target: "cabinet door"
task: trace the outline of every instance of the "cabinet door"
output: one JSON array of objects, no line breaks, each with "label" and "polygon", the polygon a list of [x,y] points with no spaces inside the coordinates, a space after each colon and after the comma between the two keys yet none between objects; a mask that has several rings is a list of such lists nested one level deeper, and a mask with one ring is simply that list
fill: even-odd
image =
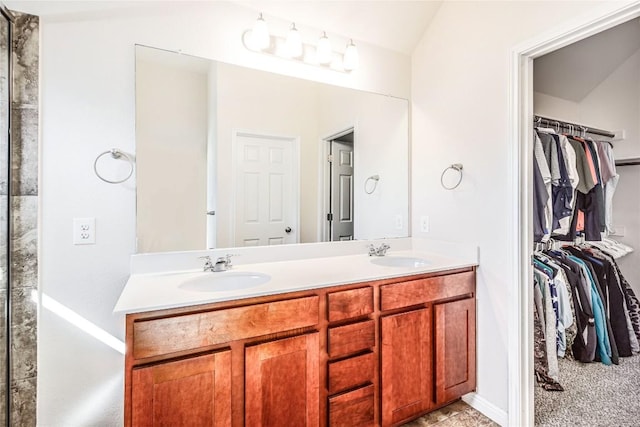
[{"label": "cabinet door", "polygon": [[217,353],[205,355],[177,361],[161,363],[156,365],[134,369],[132,375],[132,426],[231,426],[231,355],[229,350]]},{"label": "cabinet door", "polygon": [[475,328],[475,298],[461,300],[435,305],[436,375],[436,393],[437,403],[445,403],[474,390],[476,385]]},{"label": "cabinet door", "polygon": [[249,427],[254,426],[272,427],[291,426],[319,426],[319,333],[314,333],[265,343],[246,348],[245,355],[245,425]]},{"label": "cabinet door", "polygon": [[430,308],[424,308],[414,311],[383,317],[381,321],[382,335],[381,364],[382,392],[382,426],[392,425],[428,410],[432,405],[433,374],[432,369],[431,312]]}]

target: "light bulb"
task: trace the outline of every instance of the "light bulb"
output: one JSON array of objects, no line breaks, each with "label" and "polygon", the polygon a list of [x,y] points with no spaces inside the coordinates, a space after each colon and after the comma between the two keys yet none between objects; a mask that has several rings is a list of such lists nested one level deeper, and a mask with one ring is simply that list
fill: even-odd
[{"label": "light bulb", "polygon": [[301,56],[303,52],[302,42],[300,34],[296,28],[293,22],[288,33],[285,44],[285,52],[288,57],[293,58],[297,58]]},{"label": "light bulb", "polygon": [[263,17],[261,12],[258,18],[255,23],[251,33],[251,44],[254,49],[258,50],[262,50],[267,48],[270,44],[270,37],[267,25]]},{"label": "light bulb", "polygon": [[350,71],[358,68],[359,62],[359,58],[357,49],[355,45],[351,39],[346,48],[343,58],[343,65],[346,71]]},{"label": "light bulb", "polygon": [[329,64],[332,59],[332,51],[331,44],[325,32],[323,34],[320,38],[317,45],[316,54],[316,58],[318,63],[323,64]]}]

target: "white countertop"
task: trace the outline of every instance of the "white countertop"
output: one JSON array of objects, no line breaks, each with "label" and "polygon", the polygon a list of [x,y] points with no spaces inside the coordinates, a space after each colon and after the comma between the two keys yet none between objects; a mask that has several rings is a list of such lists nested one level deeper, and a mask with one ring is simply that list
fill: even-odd
[{"label": "white countertop", "polygon": [[[155,272],[148,268],[142,269],[133,262],[131,275],[115,307],[114,312],[131,313],[188,306],[284,293],[373,280],[384,279],[473,266],[477,265],[477,248],[447,243],[408,239],[391,240],[392,249],[387,252],[387,257],[408,257],[426,259],[428,264],[418,267],[383,266],[372,263],[373,257],[369,256],[361,249],[371,242],[377,244],[383,241],[338,244],[343,249],[337,253],[357,251],[355,254],[344,254],[293,259],[288,259],[284,254],[282,260],[237,264],[226,272],[205,272],[193,269],[168,270],[166,264],[166,254],[155,255],[166,265]],[[225,291],[203,292],[183,289],[179,286],[187,280],[210,275],[214,279],[230,272],[249,272],[266,274],[271,277],[268,282],[248,289]],[[197,258],[201,253],[189,253],[189,258]],[[219,256],[223,252],[210,252],[211,257]],[[291,247],[300,254],[304,248]],[[313,247],[314,255],[318,255],[318,247]],[[177,253],[176,259],[185,256]],[[325,244],[325,248],[334,248]]]}]

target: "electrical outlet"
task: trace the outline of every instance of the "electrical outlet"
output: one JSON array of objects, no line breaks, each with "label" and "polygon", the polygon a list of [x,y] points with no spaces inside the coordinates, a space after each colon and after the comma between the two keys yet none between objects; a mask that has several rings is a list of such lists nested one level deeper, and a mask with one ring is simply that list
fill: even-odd
[{"label": "electrical outlet", "polygon": [[429,217],[427,216],[421,216],[420,219],[420,231],[425,233],[429,232]]},{"label": "electrical outlet", "polygon": [[95,218],[73,218],[73,245],[80,245],[95,244]]},{"label": "electrical outlet", "polygon": [[395,227],[400,230],[403,229],[403,219],[402,215],[396,215],[395,220]]}]

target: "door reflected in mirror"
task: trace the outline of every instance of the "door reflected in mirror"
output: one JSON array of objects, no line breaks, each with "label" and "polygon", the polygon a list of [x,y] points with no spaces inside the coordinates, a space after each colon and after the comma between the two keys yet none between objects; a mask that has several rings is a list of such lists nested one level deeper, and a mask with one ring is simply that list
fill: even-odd
[{"label": "door reflected in mirror", "polygon": [[[139,253],[248,246],[408,236],[408,100],[285,76],[143,46],[136,46],[137,249]],[[366,177],[380,176],[374,191],[366,191]]]}]

